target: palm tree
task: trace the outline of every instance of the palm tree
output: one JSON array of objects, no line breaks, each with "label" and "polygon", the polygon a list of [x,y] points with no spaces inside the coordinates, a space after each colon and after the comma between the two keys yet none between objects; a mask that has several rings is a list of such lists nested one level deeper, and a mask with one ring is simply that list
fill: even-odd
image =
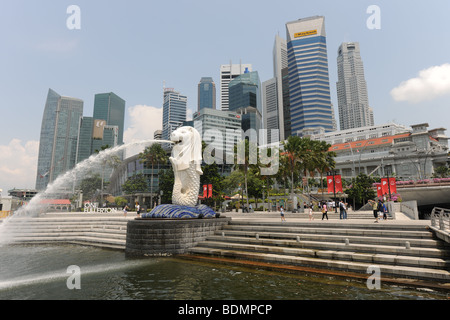
[{"label": "palm tree", "polygon": [[248,139],[244,139],[239,143],[235,146],[234,150],[235,154],[235,162],[234,167],[244,173],[244,183],[246,195],[247,209],[249,208],[248,181],[248,171],[251,166],[257,166],[258,150],[256,143],[252,142],[251,143]]},{"label": "palm tree", "polygon": [[141,163],[143,163],[147,165],[151,164],[151,181],[150,185],[151,199],[151,207],[153,207],[153,187],[154,165],[156,164],[160,164],[168,162],[168,157],[165,150],[164,150],[159,143],[155,143],[150,146],[145,148],[145,150],[139,154],[138,158],[141,159]]},{"label": "palm tree", "polygon": [[303,155],[301,151],[303,148],[303,142],[301,137],[295,136],[289,136],[287,140],[283,142],[283,150],[284,150],[283,154],[289,164],[289,167],[291,175],[291,196],[293,201],[294,193],[294,172],[297,172],[299,163],[300,163]]}]

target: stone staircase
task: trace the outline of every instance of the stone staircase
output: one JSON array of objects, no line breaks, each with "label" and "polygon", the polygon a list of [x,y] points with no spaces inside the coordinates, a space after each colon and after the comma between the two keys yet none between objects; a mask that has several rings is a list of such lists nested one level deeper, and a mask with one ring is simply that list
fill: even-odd
[{"label": "stone staircase", "polygon": [[192,259],[221,260],[242,264],[246,261],[250,264],[279,265],[281,270],[287,265],[310,270],[334,270],[341,274],[350,273],[367,276],[370,265],[379,267],[381,277],[387,279],[428,281],[428,282],[444,284],[445,288],[450,288],[450,245],[434,237],[426,225],[403,224],[394,222],[377,223],[361,221],[349,223],[315,221],[280,222],[248,220],[233,220],[221,230],[210,236],[189,251]]},{"label": "stone staircase", "polygon": [[67,216],[52,217],[51,215],[38,218],[14,218],[4,222],[5,226],[1,231],[3,236],[14,243],[54,243],[52,242],[86,245],[114,249],[125,250],[126,240],[127,219],[119,217],[97,216],[82,217],[68,214]]}]

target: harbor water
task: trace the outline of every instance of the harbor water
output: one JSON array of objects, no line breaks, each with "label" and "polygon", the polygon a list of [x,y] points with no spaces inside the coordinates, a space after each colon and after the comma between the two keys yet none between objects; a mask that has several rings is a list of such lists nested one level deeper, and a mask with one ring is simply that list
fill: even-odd
[{"label": "harbor water", "polygon": [[312,274],[289,274],[217,264],[204,263],[171,257],[151,258],[127,258],[124,252],[76,245],[2,245],[0,249],[0,299],[5,300],[184,300],[387,300],[448,299],[448,293],[424,288],[410,288],[381,283],[381,289],[369,289],[364,281]]}]

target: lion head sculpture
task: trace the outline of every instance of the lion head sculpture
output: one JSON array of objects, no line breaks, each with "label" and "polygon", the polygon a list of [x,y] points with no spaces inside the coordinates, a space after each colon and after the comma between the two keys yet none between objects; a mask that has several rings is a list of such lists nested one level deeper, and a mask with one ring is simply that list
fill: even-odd
[{"label": "lion head sculpture", "polygon": [[202,155],[202,143],[200,135],[196,129],[188,126],[177,128],[170,136],[170,140],[175,143],[172,150],[172,154],[170,158],[174,172],[175,179],[172,200],[173,204],[188,206],[195,206],[198,199],[198,193],[200,185],[200,177],[203,173],[201,169]]}]

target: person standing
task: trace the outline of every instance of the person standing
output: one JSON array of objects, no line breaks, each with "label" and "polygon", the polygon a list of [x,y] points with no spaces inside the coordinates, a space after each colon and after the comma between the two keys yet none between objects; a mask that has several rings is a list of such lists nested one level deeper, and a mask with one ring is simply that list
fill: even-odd
[{"label": "person standing", "polygon": [[313,211],[313,205],[311,202],[308,208],[309,212],[309,217],[310,221],[313,220],[314,220]]},{"label": "person standing", "polygon": [[346,205],[344,204],[342,200],[339,201],[340,218],[341,219],[347,219]]},{"label": "person standing", "polygon": [[136,209],[137,215],[139,218],[140,214],[140,206],[138,202],[136,204]]},{"label": "person standing", "polygon": [[128,207],[128,205],[125,205],[124,209],[123,207],[124,217],[128,216],[127,215]]},{"label": "person standing", "polygon": [[376,220],[373,222],[377,223],[378,221],[378,204],[377,202],[373,200],[369,200],[369,202],[372,206],[373,214]]},{"label": "person standing", "polygon": [[328,214],[327,216],[328,207],[326,203],[327,202],[323,202],[322,207],[322,219],[323,221],[324,217],[326,217],[328,221]]},{"label": "person standing", "polygon": [[284,211],[283,206],[280,206],[280,211],[281,219],[282,223],[284,221],[286,221],[284,214]]}]

